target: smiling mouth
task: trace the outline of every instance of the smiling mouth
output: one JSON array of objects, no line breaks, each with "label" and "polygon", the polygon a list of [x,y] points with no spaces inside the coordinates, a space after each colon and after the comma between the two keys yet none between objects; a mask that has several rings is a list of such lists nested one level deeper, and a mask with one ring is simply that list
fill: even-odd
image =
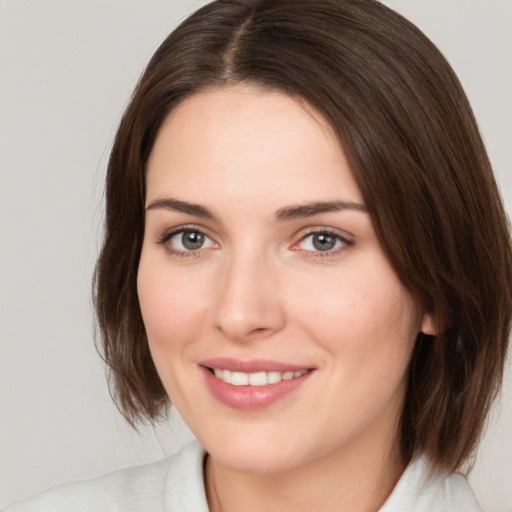
[{"label": "smiling mouth", "polygon": [[316,369],[301,365],[292,364],[269,360],[254,360],[244,361],[227,358],[216,358],[200,362],[206,386],[214,398],[230,408],[248,412],[262,410],[289,395],[296,393],[305,386]]},{"label": "smiling mouth", "polygon": [[301,377],[310,371],[305,369],[294,371],[261,371],[250,373],[213,368],[207,368],[216,378],[234,386],[253,386],[258,387],[272,384],[276,384],[282,381],[287,381]]}]

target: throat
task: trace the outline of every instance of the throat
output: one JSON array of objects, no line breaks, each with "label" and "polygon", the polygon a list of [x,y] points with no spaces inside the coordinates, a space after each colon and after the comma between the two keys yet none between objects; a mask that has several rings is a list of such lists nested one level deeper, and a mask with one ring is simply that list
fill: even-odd
[{"label": "throat", "polygon": [[278,510],[282,512],[300,512],[304,511],[327,512],[378,512],[391,493],[404,470],[406,465],[387,462],[378,473],[370,468],[353,468],[353,474],[348,477],[343,471],[339,473],[326,471],[319,467],[308,476],[296,470],[288,474],[265,475],[242,473],[227,468],[215,462],[210,455],[206,455],[203,468],[204,487],[210,512],[233,512],[242,510],[246,512],[265,512],[269,510]]}]

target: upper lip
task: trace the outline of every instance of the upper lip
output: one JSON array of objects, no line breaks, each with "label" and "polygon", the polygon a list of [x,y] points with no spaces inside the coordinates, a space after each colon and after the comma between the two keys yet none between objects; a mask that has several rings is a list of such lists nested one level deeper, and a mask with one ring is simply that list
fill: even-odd
[{"label": "upper lip", "polygon": [[235,371],[248,373],[252,373],[264,371],[277,371],[281,372],[292,371],[298,371],[311,368],[306,365],[293,364],[270,360],[259,359],[249,360],[240,360],[229,358],[214,358],[206,360],[200,362],[200,365],[208,368]]}]

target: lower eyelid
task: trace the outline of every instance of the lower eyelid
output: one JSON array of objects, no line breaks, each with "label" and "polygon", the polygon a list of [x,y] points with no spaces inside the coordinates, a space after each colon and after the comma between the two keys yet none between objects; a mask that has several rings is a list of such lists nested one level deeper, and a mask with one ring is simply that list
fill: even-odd
[{"label": "lower eyelid", "polygon": [[[204,251],[214,248],[218,245],[204,230],[191,226],[182,226],[169,230],[158,236],[154,242],[158,245],[162,245],[168,254],[174,257],[200,257]],[[178,235],[184,236],[182,235],[191,232],[204,235],[205,242],[204,245],[196,249],[182,249],[173,244],[170,243],[173,238]]]},{"label": "lower eyelid", "polygon": [[[207,250],[218,246],[218,243],[203,230],[192,226],[181,226],[174,229],[171,229],[161,234],[156,235],[153,243],[166,246],[166,250],[173,255],[186,256],[199,256],[203,250]],[[320,229],[316,231],[310,231],[301,237],[299,241],[293,244],[292,249],[302,251],[313,257],[333,256],[348,249],[354,245],[354,241],[347,237],[333,231]],[[183,250],[171,246],[167,243],[175,236],[187,232],[194,232],[202,234],[205,238],[205,245],[195,250]],[[299,246],[308,238],[319,234],[323,234],[331,236],[341,243],[339,246],[325,251],[310,249],[303,249]]]}]

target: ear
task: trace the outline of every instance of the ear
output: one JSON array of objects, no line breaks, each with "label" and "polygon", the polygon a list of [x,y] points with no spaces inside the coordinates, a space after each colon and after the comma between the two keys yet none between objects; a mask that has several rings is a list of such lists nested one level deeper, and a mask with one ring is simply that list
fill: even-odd
[{"label": "ear", "polygon": [[433,317],[432,313],[426,312],[425,311],[422,318],[421,327],[421,332],[427,335],[435,336],[437,333],[436,324]]}]

